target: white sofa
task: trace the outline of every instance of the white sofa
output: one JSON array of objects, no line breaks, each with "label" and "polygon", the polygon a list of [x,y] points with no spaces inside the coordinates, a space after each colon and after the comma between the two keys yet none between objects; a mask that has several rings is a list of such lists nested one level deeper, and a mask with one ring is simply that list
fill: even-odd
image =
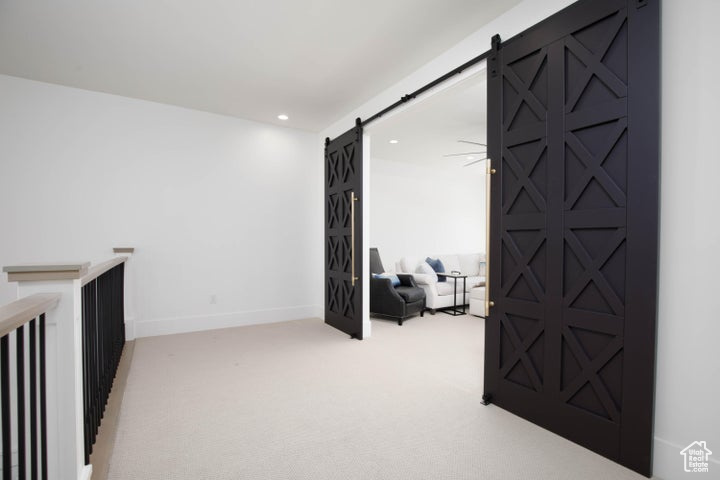
[{"label": "white sofa", "polygon": [[[463,305],[463,284],[462,279],[457,279],[457,302],[454,297],[454,279],[449,278],[444,282],[440,282],[436,274],[418,273],[418,267],[425,262],[425,257],[421,258],[404,257],[396,263],[396,272],[412,274],[417,284],[425,290],[426,296],[426,307],[433,311],[444,308],[451,307],[455,304],[459,306]],[[458,271],[467,276],[465,288],[465,305],[470,304],[471,309],[470,313],[477,315],[482,315],[484,298],[485,266],[485,255],[479,253],[469,254],[427,255],[433,259],[440,259],[447,273]]]}]

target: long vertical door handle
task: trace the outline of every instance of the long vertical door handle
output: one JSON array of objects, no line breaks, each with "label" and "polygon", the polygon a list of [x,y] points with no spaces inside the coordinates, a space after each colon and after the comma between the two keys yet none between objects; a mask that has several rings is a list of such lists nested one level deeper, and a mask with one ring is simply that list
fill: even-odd
[{"label": "long vertical door handle", "polygon": [[355,287],[355,283],[358,279],[355,274],[355,203],[358,199],[351,190],[350,194],[351,236],[351,285]]},{"label": "long vertical door handle", "polygon": [[487,160],[486,173],[486,267],[485,275],[486,279],[485,284],[485,300],[484,304],[485,308],[485,318],[489,317],[490,313],[490,309],[495,303],[489,299],[490,291],[490,247],[491,235],[490,228],[491,206],[491,176],[497,171],[492,168],[492,161],[489,157]]}]

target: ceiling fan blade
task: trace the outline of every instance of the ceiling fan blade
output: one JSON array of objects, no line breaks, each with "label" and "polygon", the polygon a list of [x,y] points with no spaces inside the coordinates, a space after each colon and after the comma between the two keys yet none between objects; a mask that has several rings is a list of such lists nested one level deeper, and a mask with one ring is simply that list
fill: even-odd
[{"label": "ceiling fan blade", "polygon": [[486,144],[475,142],[463,140],[458,140],[458,142],[462,143],[475,144],[473,145],[487,146]]},{"label": "ceiling fan blade", "polygon": [[486,158],[488,157],[476,160],[475,160],[464,165],[462,166],[465,167],[470,166],[476,163],[487,160],[489,158]]},{"label": "ceiling fan blade", "polygon": [[447,157],[464,156],[471,155],[486,154],[486,152],[482,151],[484,152],[467,152],[463,153],[449,154],[443,155],[443,157]]}]

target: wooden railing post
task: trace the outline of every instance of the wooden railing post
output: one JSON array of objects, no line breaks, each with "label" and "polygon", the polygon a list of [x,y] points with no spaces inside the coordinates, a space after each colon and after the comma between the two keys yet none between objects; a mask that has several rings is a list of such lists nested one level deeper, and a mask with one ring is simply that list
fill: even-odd
[{"label": "wooden railing post", "polygon": [[46,334],[47,436],[47,467],[49,479],[88,480],[93,469],[84,462],[83,412],[82,408],[83,384],[81,357],[81,278],[88,273],[89,263],[71,263],[65,264],[12,266],[3,268],[8,274],[8,280],[18,282],[18,299],[38,293],[56,292],[62,295],[56,308],[46,314]]}]

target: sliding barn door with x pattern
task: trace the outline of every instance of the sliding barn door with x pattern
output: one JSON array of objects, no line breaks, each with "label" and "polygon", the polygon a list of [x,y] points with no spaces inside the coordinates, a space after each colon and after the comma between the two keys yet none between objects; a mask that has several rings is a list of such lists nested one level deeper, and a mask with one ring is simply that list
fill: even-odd
[{"label": "sliding barn door with x pattern", "polygon": [[325,252],[325,322],[357,339],[363,339],[362,322],[362,289],[360,272],[362,263],[362,209],[358,194],[362,191],[362,129],[359,125],[337,138],[326,141],[325,156],[325,211],[326,215],[325,234],[326,239]]},{"label": "sliding barn door with x pattern", "polygon": [[658,0],[583,0],[506,43],[494,42],[494,51],[489,60],[489,152],[497,172],[492,179],[490,300],[494,302],[487,324],[486,349],[486,393],[497,404],[643,473],[650,473],[654,362],[658,195],[657,103],[658,91]]}]

